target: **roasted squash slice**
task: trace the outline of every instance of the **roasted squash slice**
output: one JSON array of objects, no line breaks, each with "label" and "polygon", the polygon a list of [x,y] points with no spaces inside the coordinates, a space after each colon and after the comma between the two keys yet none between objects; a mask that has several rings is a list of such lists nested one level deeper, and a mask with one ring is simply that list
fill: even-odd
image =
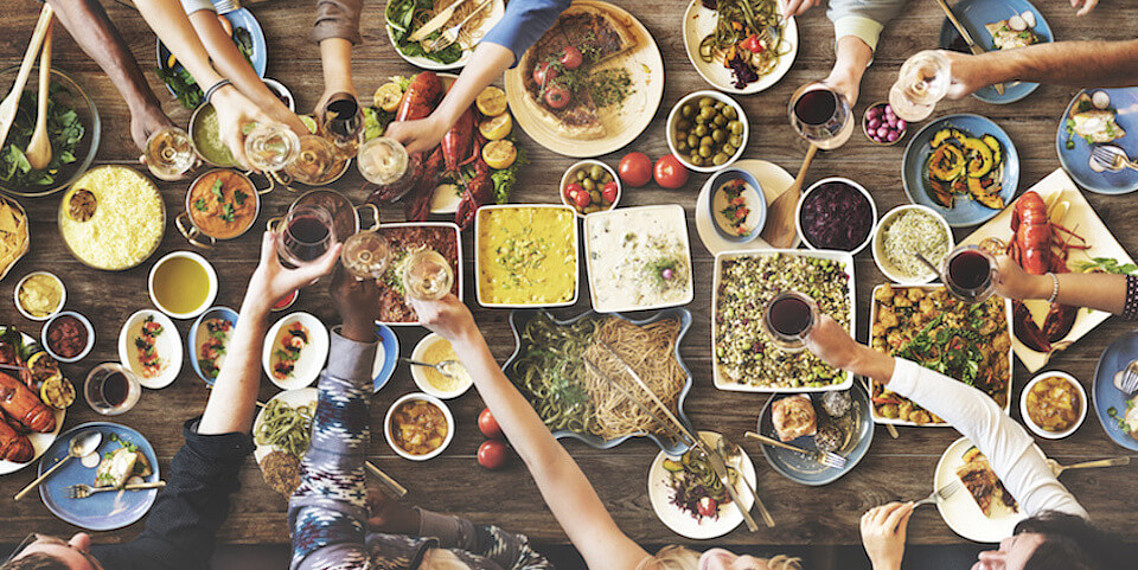
[{"label": "roasted squash slice", "polygon": [[964,148],[964,152],[968,155],[969,159],[967,163],[967,173],[970,178],[981,178],[988,174],[992,169],[994,165],[993,154],[989,146],[983,141],[979,139],[969,137],[962,140],[962,144]]},{"label": "roasted squash slice", "polygon": [[939,147],[948,140],[955,138],[955,129],[949,128],[945,128],[936,132],[930,144],[931,148],[935,149]]},{"label": "roasted squash slice", "polygon": [[968,188],[969,192],[976,201],[985,207],[997,210],[1002,210],[1006,205],[1004,200],[999,194],[1002,187],[999,182],[992,182],[986,187],[980,178],[968,178]]},{"label": "roasted squash slice", "polygon": [[929,161],[929,174],[931,179],[946,181],[950,181],[962,175],[965,167],[965,160],[964,155],[961,150],[952,144],[942,144],[933,153]]},{"label": "roasted squash slice", "polygon": [[993,135],[985,134],[980,139],[992,150],[994,166],[998,166],[1002,161],[1002,147],[999,141]]},{"label": "roasted squash slice", "polygon": [[931,197],[937,204],[950,209],[954,207],[954,196],[949,183],[936,180],[937,179],[930,179]]}]

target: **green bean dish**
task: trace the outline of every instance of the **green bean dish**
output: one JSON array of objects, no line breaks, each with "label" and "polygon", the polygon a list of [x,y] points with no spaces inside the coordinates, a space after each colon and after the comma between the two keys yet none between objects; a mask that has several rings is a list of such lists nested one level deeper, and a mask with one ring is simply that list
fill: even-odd
[{"label": "green bean dish", "polygon": [[733,83],[737,89],[744,89],[751,83],[772,72],[777,66],[781,57],[792,52],[792,46],[784,38],[786,19],[779,13],[777,0],[702,0],[703,7],[716,11],[717,22],[714,31],[703,38],[698,49],[699,56],[706,63],[718,62],[732,71]]},{"label": "green bean dish", "polygon": [[307,450],[310,442],[311,430],[314,414],[314,405],[301,405],[294,408],[281,400],[271,400],[263,409],[255,434],[255,443],[260,446],[274,446],[298,458],[302,457]]}]

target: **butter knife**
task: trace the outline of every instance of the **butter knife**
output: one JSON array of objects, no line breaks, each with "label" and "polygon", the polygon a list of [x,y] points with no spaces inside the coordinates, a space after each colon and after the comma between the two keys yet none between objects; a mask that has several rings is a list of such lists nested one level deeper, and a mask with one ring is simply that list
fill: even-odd
[{"label": "butter knife", "polygon": [[467,0],[458,0],[434,16],[408,37],[411,42],[419,42],[435,31],[442,28],[450,19],[459,5],[463,4]]},{"label": "butter knife", "polygon": [[[936,0],[953,26],[962,37],[973,54],[977,55],[985,53],[984,49],[976,43],[964,25],[959,21],[954,13],[945,0]],[[1003,95],[1006,89],[1002,83],[997,83],[992,86],[999,95]]]}]

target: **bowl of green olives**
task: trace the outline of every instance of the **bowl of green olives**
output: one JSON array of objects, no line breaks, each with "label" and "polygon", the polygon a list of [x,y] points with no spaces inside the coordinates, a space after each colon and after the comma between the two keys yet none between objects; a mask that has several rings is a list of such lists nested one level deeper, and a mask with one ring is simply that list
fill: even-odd
[{"label": "bowl of green olives", "polygon": [[622,185],[616,173],[612,168],[600,161],[591,159],[577,162],[566,171],[561,180],[560,189],[560,196],[563,203],[574,208],[578,216],[583,218],[587,214],[608,210],[616,206],[622,192]]},{"label": "bowl of green olives", "polygon": [[730,97],[717,91],[703,90],[692,93],[679,100],[670,112],[666,124],[668,145],[671,152],[690,170],[706,173],[719,170],[733,163],[744,153],[749,135],[749,124],[741,106]]}]

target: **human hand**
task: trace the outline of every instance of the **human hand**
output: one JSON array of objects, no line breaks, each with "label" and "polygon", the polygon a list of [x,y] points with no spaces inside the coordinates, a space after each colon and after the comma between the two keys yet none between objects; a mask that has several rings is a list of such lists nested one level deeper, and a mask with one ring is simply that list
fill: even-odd
[{"label": "human hand", "polygon": [[479,333],[477,326],[469,309],[452,294],[448,295],[437,301],[425,301],[409,298],[411,306],[416,312],[419,318],[419,323],[430,330],[437,333],[453,343]]},{"label": "human hand", "polygon": [[287,106],[278,101],[277,104],[272,105],[266,110],[266,114],[273,120],[286,126],[299,136],[303,136],[311,134],[307,126],[302,122],[297,114],[289,110]]},{"label": "human hand", "polygon": [[806,348],[824,361],[832,366],[843,369],[849,369],[857,359],[861,352],[865,347],[852,338],[849,332],[828,315],[822,314],[820,320],[811,330],[809,334],[804,340]]},{"label": "human hand", "polygon": [[406,507],[377,488],[368,486],[366,503],[368,510],[368,517],[367,521],[369,530],[390,534],[415,535],[419,533],[421,518],[419,512],[414,509]]},{"label": "human hand", "polygon": [[438,145],[450,127],[437,116],[433,114],[426,118],[418,120],[395,122],[390,123],[383,135],[398,141],[405,146],[408,154],[413,154],[430,151]]},{"label": "human hand", "polygon": [[1009,255],[997,255],[996,259],[998,276],[995,288],[995,292],[999,295],[1012,300],[1045,299],[1049,297],[1053,286],[1052,280],[1048,276],[1032,275],[1027,273]]},{"label": "human hand", "polygon": [[297,289],[307,286],[320,277],[330,272],[339,259],[340,244],[336,244],[321,257],[310,263],[295,269],[285,268],[280,262],[277,252],[278,241],[282,238],[280,233],[264,232],[262,241],[260,261],[250,280],[245,300],[266,303],[268,306]]},{"label": "human hand", "polygon": [[784,0],[785,8],[782,13],[788,17],[802,15],[810,9],[822,4],[824,0]]},{"label": "human hand", "polygon": [[1070,0],[1072,8],[1079,8],[1080,3],[1083,7],[1076,12],[1076,16],[1083,16],[1091,12],[1096,6],[1099,0]]},{"label": "human hand", "polygon": [[908,522],[914,510],[913,502],[905,503],[893,502],[869,510],[861,517],[860,528],[863,544],[874,570],[900,570],[904,549]]},{"label": "human hand", "polygon": [[245,126],[252,123],[269,124],[275,122],[250,100],[242,94],[233,86],[227,85],[216,91],[210,100],[217,113],[221,131],[220,135],[222,140],[230,150],[235,160],[247,169],[252,169],[244,152]]},{"label": "human hand", "polygon": [[358,336],[369,339],[374,336],[374,323],[379,315],[379,289],[375,279],[358,280],[344,269],[341,265],[337,264],[334,271],[330,291],[331,296],[344,322],[345,334],[358,331]]},{"label": "human hand", "polygon": [[948,99],[956,100],[961,99],[982,88],[993,83],[986,78],[985,64],[978,60],[978,56],[947,50],[940,50],[940,53],[947,57],[950,64],[950,70],[952,82],[946,95]]},{"label": "human hand", "polygon": [[148,105],[135,113],[132,109],[130,121],[130,130],[132,139],[138,148],[145,154],[147,142],[151,134],[163,128],[175,125],[162,110],[159,105]]}]

